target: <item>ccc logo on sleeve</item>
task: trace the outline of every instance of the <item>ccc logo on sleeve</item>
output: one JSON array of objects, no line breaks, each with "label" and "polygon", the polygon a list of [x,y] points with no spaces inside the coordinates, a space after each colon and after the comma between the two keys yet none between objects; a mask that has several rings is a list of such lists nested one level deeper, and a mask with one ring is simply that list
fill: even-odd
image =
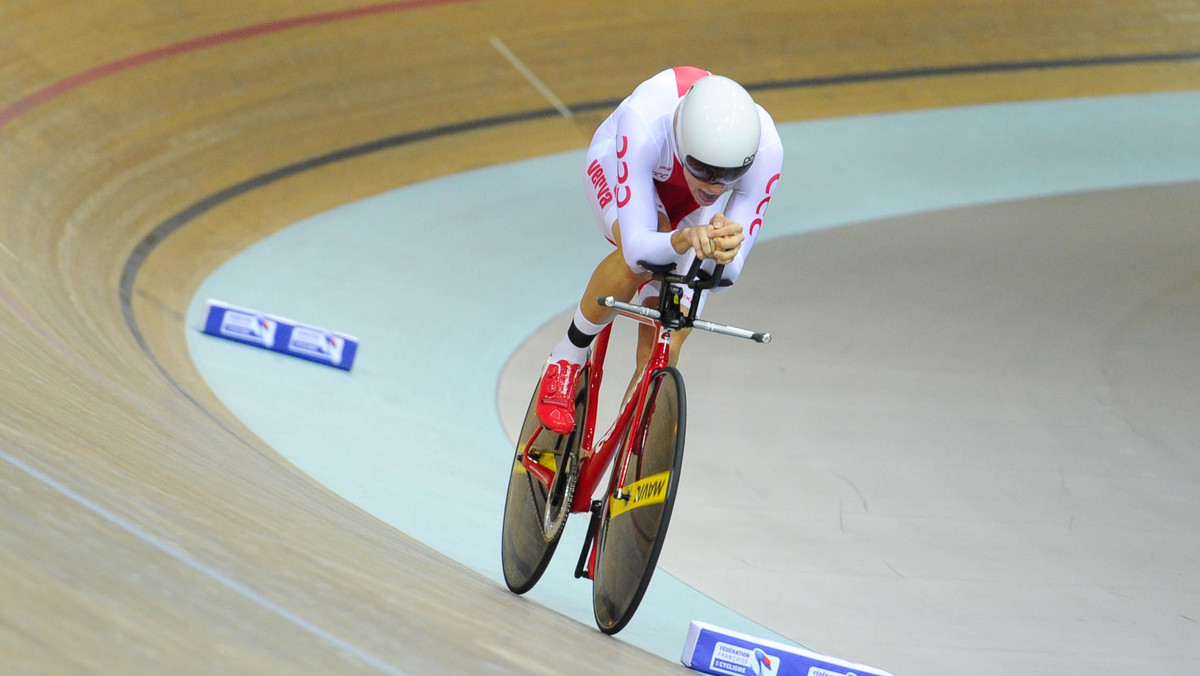
[{"label": "ccc logo on sleeve", "polygon": [[628,136],[621,136],[621,145],[616,154],[618,159],[617,174],[618,186],[616,192],[617,206],[620,208],[626,206],[629,202],[631,198],[631,188],[625,184],[629,176],[628,164],[624,159],[628,149]]}]

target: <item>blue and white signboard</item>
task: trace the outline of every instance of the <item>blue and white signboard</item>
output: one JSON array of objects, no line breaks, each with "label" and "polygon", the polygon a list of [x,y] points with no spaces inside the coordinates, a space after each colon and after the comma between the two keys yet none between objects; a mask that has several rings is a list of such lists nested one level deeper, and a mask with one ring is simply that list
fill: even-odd
[{"label": "blue and white signboard", "polygon": [[359,342],[356,338],[342,333],[305,325],[283,318],[249,309],[236,307],[219,301],[207,300],[203,333],[350,371],[355,358]]},{"label": "blue and white signboard", "polygon": [[692,622],[681,659],[684,665],[697,671],[718,676],[892,676],[888,672],[763,639],[756,638],[701,622]]}]

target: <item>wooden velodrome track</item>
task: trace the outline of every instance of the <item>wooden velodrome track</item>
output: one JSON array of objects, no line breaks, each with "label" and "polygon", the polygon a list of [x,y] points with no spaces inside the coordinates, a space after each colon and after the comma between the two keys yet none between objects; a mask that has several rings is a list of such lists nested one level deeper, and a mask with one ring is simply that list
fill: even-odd
[{"label": "wooden velodrome track", "polygon": [[[739,79],[780,121],[970,103],[1200,88],[1200,0],[1042,2],[1033,0],[781,2],[700,6],[617,1],[603,5],[502,0],[432,0],[381,4],[304,0],[66,2],[61,0],[3,0],[0,4],[0,365],[0,663],[5,673],[245,672],[557,673],[678,671],[678,667],[526,602],[373,519],[302,475],[240,424],[209,392],[187,357],[182,316],[200,281],[228,257],[282,227],[337,205],[433,176],[583,146],[595,125],[636,82],[667,65],[693,63]],[[499,37],[575,114],[561,117],[492,44]],[[523,637],[555,637],[556,649],[522,650]],[[429,255],[414,241],[411,256]]]}]

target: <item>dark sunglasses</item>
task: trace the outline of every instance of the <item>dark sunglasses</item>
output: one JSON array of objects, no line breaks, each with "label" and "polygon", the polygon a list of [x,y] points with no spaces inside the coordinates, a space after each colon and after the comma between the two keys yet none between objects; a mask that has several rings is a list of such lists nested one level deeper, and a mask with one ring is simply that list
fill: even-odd
[{"label": "dark sunglasses", "polygon": [[696,178],[707,183],[727,184],[737,180],[747,173],[752,165],[752,161],[740,167],[717,167],[700,161],[689,154],[683,164],[688,172]]}]

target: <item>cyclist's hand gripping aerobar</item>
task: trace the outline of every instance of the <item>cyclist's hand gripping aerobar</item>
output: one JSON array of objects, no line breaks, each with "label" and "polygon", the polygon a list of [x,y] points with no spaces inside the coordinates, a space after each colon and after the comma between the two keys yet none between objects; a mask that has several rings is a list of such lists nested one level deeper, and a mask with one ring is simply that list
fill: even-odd
[{"label": "cyclist's hand gripping aerobar", "polygon": [[672,243],[677,253],[681,254],[692,248],[700,260],[713,259],[719,264],[729,264],[736,256],[744,240],[742,225],[726,218],[723,214],[716,214],[709,225],[692,226],[677,230],[672,238]]}]

